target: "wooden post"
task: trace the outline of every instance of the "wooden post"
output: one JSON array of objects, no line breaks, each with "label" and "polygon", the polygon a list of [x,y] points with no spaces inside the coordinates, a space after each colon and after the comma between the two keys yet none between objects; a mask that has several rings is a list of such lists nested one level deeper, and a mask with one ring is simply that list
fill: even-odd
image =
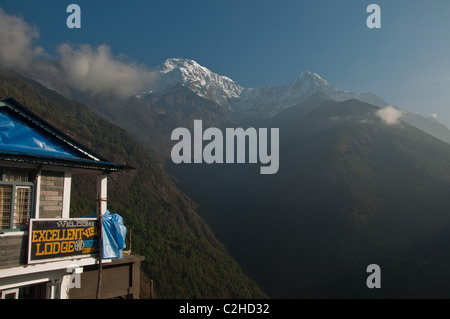
[{"label": "wooden post", "polygon": [[97,294],[95,298],[100,299],[102,279],[102,266],[103,268],[102,259],[102,222],[103,214],[105,214],[107,210],[107,181],[108,173],[103,173],[97,177],[97,191],[98,195],[97,197],[98,209],[97,213],[99,221],[99,268],[98,277]]},{"label": "wooden post", "polygon": [[101,173],[103,174],[97,176],[97,190],[98,198],[100,199],[98,209],[99,209],[98,213],[101,214],[105,214],[107,210],[107,186],[108,174],[104,173]]},{"label": "wooden post", "polygon": [[98,200],[97,198],[98,204],[98,213],[97,213],[99,221],[99,262],[98,281],[97,288],[96,299],[100,299],[101,286],[102,282],[102,221],[103,215],[101,212],[101,202],[102,200],[99,193],[98,196]]},{"label": "wooden post", "polygon": [[132,230],[133,229],[129,228],[129,250],[131,255],[132,243],[132,239],[131,234]]},{"label": "wooden post", "polygon": [[150,299],[153,299],[153,281],[151,278],[150,283]]}]

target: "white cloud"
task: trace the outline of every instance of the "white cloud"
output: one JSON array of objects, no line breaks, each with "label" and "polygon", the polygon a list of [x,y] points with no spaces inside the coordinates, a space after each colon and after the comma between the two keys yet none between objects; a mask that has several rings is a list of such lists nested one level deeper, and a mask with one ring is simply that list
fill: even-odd
[{"label": "white cloud", "polygon": [[83,92],[95,94],[100,93],[113,93],[121,97],[127,97],[133,95],[145,85],[146,89],[151,86],[155,79],[157,73],[148,71],[146,67],[138,65],[134,62],[126,61],[124,57],[113,55],[110,48],[104,44],[94,48],[86,44],[77,45],[63,44],[58,47],[59,60],[57,64],[49,61],[39,61],[46,53],[41,47],[35,46],[33,42],[39,38],[39,32],[21,17],[9,15],[0,7],[0,67],[10,68],[62,93],[67,94],[73,89]]},{"label": "white cloud", "polygon": [[139,66],[134,63],[124,61],[119,57],[113,56],[109,47],[104,45],[94,48],[89,45],[85,44],[75,46],[68,44],[64,44],[59,46],[58,50],[60,57],[61,70],[65,81],[72,87],[83,92],[94,93],[100,93],[111,92],[125,97],[136,93],[144,84],[147,85],[154,80],[155,74],[146,70],[144,66]]},{"label": "white cloud", "polygon": [[430,117],[434,119],[437,119],[438,118],[438,114],[430,114]]},{"label": "white cloud", "polygon": [[0,7],[0,66],[9,68],[22,69],[26,68],[33,59],[43,54],[44,50],[40,47],[34,46],[33,41],[39,37],[38,31],[33,27],[26,23],[22,17],[9,15]]},{"label": "white cloud", "polygon": [[380,109],[376,112],[376,115],[381,119],[388,125],[392,125],[399,124],[400,119],[403,115],[403,111],[397,109],[392,106],[387,106],[387,107]]}]

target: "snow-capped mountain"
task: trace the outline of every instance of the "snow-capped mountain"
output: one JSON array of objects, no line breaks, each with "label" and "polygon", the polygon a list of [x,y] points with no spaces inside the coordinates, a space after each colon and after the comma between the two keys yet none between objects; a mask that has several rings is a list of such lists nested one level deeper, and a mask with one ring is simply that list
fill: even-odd
[{"label": "snow-capped mountain", "polygon": [[381,98],[374,94],[368,93],[360,93],[338,90],[333,87],[325,80],[315,73],[309,71],[305,71],[288,85],[272,87],[254,88],[250,88],[244,89],[240,97],[231,101],[234,107],[245,111],[265,117],[271,117],[291,106],[295,105],[306,100],[316,93],[322,93],[326,95],[330,98],[339,102],[351,99],[357,99],[379,106],[384,106],[387,104]]},{"label": "snow-capped mountain", "polygon": [[188,88],[199,96],[215,102],[224,106],[228,104],[228,100],[232,98],[238,98],[242,92],[243,88],[227,77],[219,75],[200,65],[196,62],[192,60],[172,58],[167,60],[153,70],[158,72],[158,80],[155,87],[154,85],[151,90],[144,91],[138,95],[142,96],[151,92],[155,92],[159,93],[168,91],[179,85],[184,86]]},{"label": "snow-capped mountain", "polygon": [[226,76],[219,75],[202,66],[193,60],[183,59],[169,59],[154,69],[158,74],[158,82],[150,89],[145,90],[138,95],[142,97],[150,92],[160,93],[167,92],[179,85],[186,87],[199,96],[215,102],[222,106],[225,110],[232,110],[237,113],[242,112],[249,113],[263,117],[272,117],[287,108],[306,100],[314,94],[320,92],[325,94],[333,100],[342,101],[353,99],[358,99],[381,107],[388,104],[375,94],[350,92],[336,89],[317,74],[309,71],[304,72],[288,85],[257,88],[244,88]]}]

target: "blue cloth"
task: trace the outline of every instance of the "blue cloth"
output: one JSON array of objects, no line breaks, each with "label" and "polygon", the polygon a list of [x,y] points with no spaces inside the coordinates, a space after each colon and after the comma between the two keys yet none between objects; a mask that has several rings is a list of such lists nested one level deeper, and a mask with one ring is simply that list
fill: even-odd
[{"label": "blue cloth", "polygon": [[121,216],[117,214],[112,214],[108,211],[103,215],[102,222],[102,258],[108,259],[111,258],[122,258],[123,254],[122,250],[126,247],[125,241],[127,230],[123,224],[123,220]]},{"label": "blue cloth", "polygon": [[[107,259],[117,259],[123,257],[123,250],[126,246],[125,240],[126,236],[127,230],[123,223],[123,220],[121,216],[117,214],[111,214],[108,209],[104,215],[103,213],[102,222],[102,258]],[[97,214],[93,214],[84,218],[96,218]]]}]

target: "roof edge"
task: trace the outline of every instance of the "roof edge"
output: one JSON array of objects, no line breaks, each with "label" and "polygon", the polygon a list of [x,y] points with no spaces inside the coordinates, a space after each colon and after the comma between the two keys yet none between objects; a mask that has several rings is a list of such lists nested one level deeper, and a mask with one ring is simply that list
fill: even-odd
[{"label": "roof edge", "polygon": [[58,139],[74,148],[94,160],[105,161],[109,160],[77,141],[60,130],[41,117],[36,114],[13,98],[9,97],[10,98],[3,99],[2,101],[7,107],[23,116],[30,121]]}]

